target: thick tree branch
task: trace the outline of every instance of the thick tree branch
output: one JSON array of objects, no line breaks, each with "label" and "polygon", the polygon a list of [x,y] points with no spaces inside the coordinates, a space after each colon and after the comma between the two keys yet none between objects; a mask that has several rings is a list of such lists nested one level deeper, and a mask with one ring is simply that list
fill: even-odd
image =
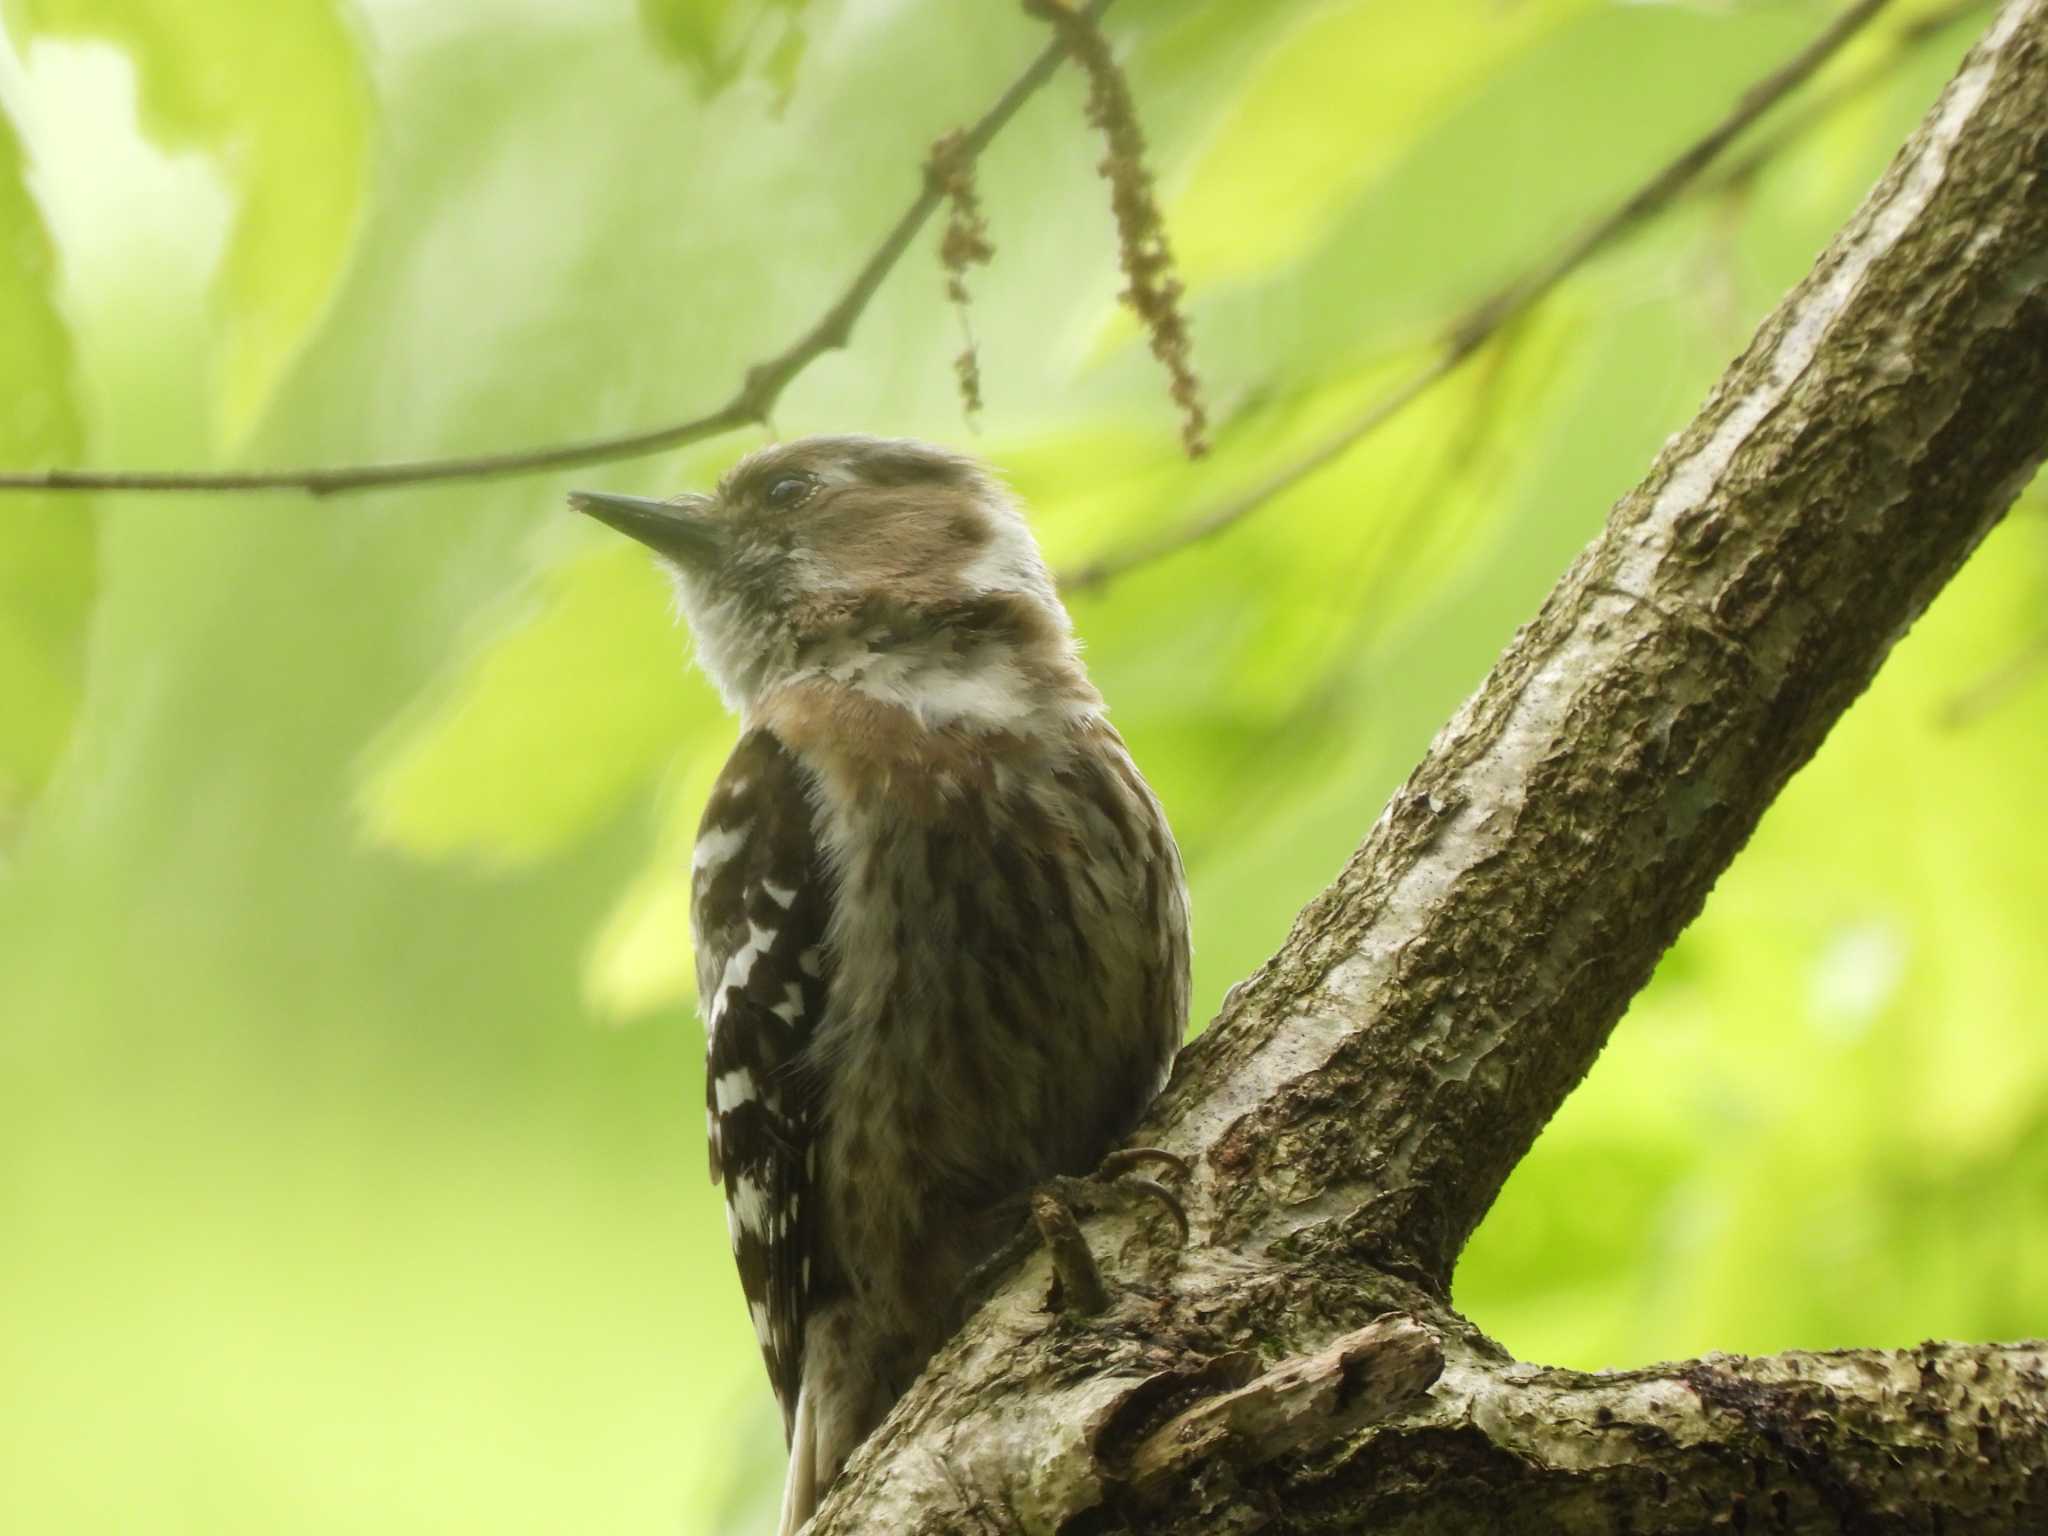
[{"label": "thick tree branch", "polygon": [[1444,1360],[1437,1338],[1410,1319],[1392,1316],[1357,1329],[1312,1356],[1286,1361],[1231,1392],[1203,1397],[1150,1433],[1132,1451],[1122,1472],[1126,1499],[1141,1507],[1159,1507],[1189,1479],[1213,1474],[1218,1462],[1226,1462],[1239,1474],[1323,1444],[1408,1407],[1441,1376]]},{"label": "thick tree branch", "polygon": [[1894,642],[2026,484],[2048,443],[2048,99],[2041,4],[2009,7],[1869,199],[1578,561],[1388,806],[1357,856],[1183,1062],[1164,1146],[1201,1163],[1218,1195],[1219,1237],[1362,1243],[1438,1286],[1508,1172],[1590,1063],[1625,1006],[1789,777],[1873,675]]},{"label": "thick tree branch", "polygon": [[[800,336],[781,351],[747,368],[735,393],[718,408],[686,420],[637,432],[487,454],[354,465],[235,471],[108,470],[56,469],[0,473],[0,491],[75,492],[144,491],[184,493],[295,491],[320,496],[438,483],[500,478],[642,457],[680,447],[766,420],[786,387],[818,357],[848,345],[855,323],[946,194],[943,185],[928,174],[914,198],[858,268],[836,300]],[[964,165],[976,158],[1055,71],[1066,54],[1064,42],[1049,43],[979,120],[950,140],[953,162]],[[1097,20],[1113,0],[1091,0],[1082,13]]]},{"label": "thick tree branch", "polygon": [[[1591,1062],[1625,1007],[1780,789],[2031,476],[2048,448],[2048,0],[2011,0],[1868,200],[1573,567],[1384,811],[1347,868],[1193,1048],[1138,1136],[1188,1159],[1193,1242],[1178,1249],[1125,1215],[1088,1224],[1111,1306],[1086,1320],[1046,1311],[1051,1263],[1040,1253],[974,1317],[861,1452],[819,1516],[815,1531],[1538,1529],[1695,1530],[1718,1524],[1789,1531],[2048,1529],[2048,1386],[2039,1345],[1705,1362],[1592,1377],[1518,1366],[1447,1307],[1452,1262],[1512,1167]],[[1135,1457],[1206,1398],[1243,1387],[1248,1354],[1262,1371],[1326,1358],[1331,1344],[1394,1311],[1440,1340],[1444,1372],[1425,1397],[1371,1427],[1300,1415],[1278,1461],[1220,1456],[1147,1482]]]},{"label": "thick tree branch", "polygon": [[1912,1350],[1794,1353],[1759,1359],[1718,1356],[1643,1370],[1590,1374],[1463,1360],[1447,1370],[1428,1407],[1396,1428],[1343,1446],[1270,1490],[1271,1498],[1305,1508],[1344,1508],[1355,1529],[1395,1535],[1444,1532],[1599,1536],[1666,1531],[2017,1533],[2048,1528],[2048,1344],[1924,1345]]}]

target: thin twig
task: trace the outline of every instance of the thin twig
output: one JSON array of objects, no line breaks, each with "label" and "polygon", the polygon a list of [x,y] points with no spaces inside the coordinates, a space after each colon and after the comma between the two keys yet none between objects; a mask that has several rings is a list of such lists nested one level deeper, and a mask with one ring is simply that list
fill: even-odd
[{"label": "thin twig", "polygon": [[[1367,638],[1389,613],[1388,589],[1411,577],[1410,563],[1385,553],[1413,546],[1443,500],[1445,487],[1454,485],[1461,475],[1497,472],[1489,463],[1488,446],[1498,423],[1502,383],[1514,354],[1511,345],[1489,349],[1469,399],[1462,404],[1463,420],[1432,449],[1430,460],[1415,476],[1403,478],[1397,502],[1379,507],[1385,525],[1367,528],[1350,571],[1337,589],[1349,592],[1343,620],[1328,631],[1320,651],[1335,660],[1293,702],[1265,724],[1243,731],[1220,767],[1219,782],[1247,789],[1269,774],[1274,751],[1316,751],[1319,723],[1340,719],[1347,690],[1376,653]],[[1199,864],[1211,848],[1242,847],[1261,810],[1258,795],[1244,791],[1231,797],[1231,809],[1196,838],[1182,837],[1182,855],[1191,867]],[[1467,496],[1483,498],[1483,490],[1473,489]]]},{"label": "thin twig", "polygon": [[1886,56],[1872,61],[1776,124],[1769,134],[1761,137],[1718,173],[1705,190],[1720,193],[1745,186],[1788,145],[1887,78],[1902,61],[1956,23],[1992,9],[1997,0],[1958,0],[1940,10],[1903,22],[1892,38],[1893,47]]},{"label": "thin twig", "polygon": [[1735,138],[1806,80],[1884,7],[1888,0],[1858,0],[1798,54],[1751,87],[1726,116],[1603,215],[1586,226],[1548,259],[1493,291],[1447,328],[1429,361],[1330,435],[1253,486],[1152,537],[1135,541],[1060,576],[1061,588],[1070,593],[1100,588],[1131,570],[1210,539],[1339,458],[1453,372],[1509,324],[1524,315],[1586,261],[1668,206]]},{"label": "thin twig", "polygon": [[[682,446],[765,420],[790,381],[823,353],[846,346],[857,319],[943,198],[943,190],[922,177],[919,191],[830,308],[788,348],[747,369],[737,393],[715,410],[685,421],[632,433],[491,454],[344,466],[219,472],[54,470],[0,473],[0,491],[89,492],[122,491],[199,492],[298,491],[318,496],[451,481],[495,478],[640,457]],[[1067,56],[1065,46],[1057,39],[1045,47],[984,115],[961,136],[959,154],[963,160],[978,156]],[[1086,14],[1099,18],[1113,0],[1091,0]]]},{"label": "thin twig", "polygon": [[1946,729],[1957,730],[1973,725],[2011,699],[2048,669],[2048,633],[2038,636],[2000,666],[1968,687],[1952,695],[1943,705],[1937,718],[1937,724]]},{"label": "thin twig", "polygon": [[1974,14],[1993,9],[2000,0],[1953,0],[1941,9],[1902,20],[1895,39],[1902,49],[1909,49],[1927,41],[1937,34]]}]

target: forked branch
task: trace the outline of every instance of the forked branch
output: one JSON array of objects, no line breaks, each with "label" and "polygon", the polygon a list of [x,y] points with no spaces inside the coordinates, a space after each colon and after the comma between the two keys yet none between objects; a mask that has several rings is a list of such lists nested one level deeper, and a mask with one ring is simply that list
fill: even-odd
[{"label": "forked branch", "polygon": [[[1772,800],[2042,463],[2048,428],[2048,0],[2011,0],[1866,202],[1578,560],[1382,812],[1347,867],[1190,1050],[1138,1137],[1186,1159],[1190,1244],[1158,1249],[1130,1219],[1089,1224],[1112,1305],[1086,1320],[1045,1313],[1046,1259],[998,1290],[857,1457],[821,1512],[812,1536],[879,1530],[1529,1530],[2048,1530],[2048,1364],[2039,1343],[1708,1360],[1592,1375],[1519,1366],[1447,1305],[1453,1266],[1464,1241]],[[1162,1479],[1140,1476],[1132,1453],[1177,1423],[1201,1434],[1201,1405],[1291,1361],[1308,1361],[1392,1311],[1441,1342],[1443,1373],[1423,1397],[1365,1426],[1294,1415],[1277,1460],[1218,1453]]]}]

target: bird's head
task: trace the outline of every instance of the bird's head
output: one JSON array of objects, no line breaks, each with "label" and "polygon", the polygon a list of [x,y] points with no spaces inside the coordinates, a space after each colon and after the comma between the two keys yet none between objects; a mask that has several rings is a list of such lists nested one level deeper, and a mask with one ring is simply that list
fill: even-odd
[{"label": "bird's head", "polygon": [[926,725],[1010,726],[1053,693],[1083,705],[1096,699],[1080,671],[1068,620],[1020,508],[977,461],[921,442],[843,436],[804,439],[755,451],[726,475],[714,491],[654,500],[592,492],[572,493],[572,505],[650,547],[670,569],[702,664],[731,707],[747,718],[777,689],[799,682],[849,687],[913,711]]}]

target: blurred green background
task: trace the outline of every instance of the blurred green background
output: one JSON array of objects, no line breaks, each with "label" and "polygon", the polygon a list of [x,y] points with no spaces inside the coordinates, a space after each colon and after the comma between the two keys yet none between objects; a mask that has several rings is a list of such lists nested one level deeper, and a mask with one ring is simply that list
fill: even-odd
[{"label": "blurred green background", "polygon": [[[655,492],[706,482],[757,435],[596,471],[356,497],[7,497],[0,510],[0,1521],[7,1533],[717,1532],[759,1529],[780,1474],[780,1438],[703,1166],[699,1030],[688,993],[684,852],[706,782],[731,737],[641,554],[561,510],[570,483]],[[335,462],[481,450],[649,425],[706,410],[815,316],[914,189],[930,141],[980,112],[1043,39],[1015,7],[926,0],[267,0],[4,0],[0,84],[0,458],[7,466]],[[1472,1243],[1456,1299],[1524,1358],[1593,1367],[1701,1352],[2020,1336],[2048,1328],[2048,808],[2048,524],[2036,490],[1946,594],[1772,814]],[[1063,73],[996,142],[980,173],[998,256],[972,277],[987,409],[964,422],[949,368],[960,339],[927,231],[840,353],[804,373],[776,413],[777,429],[916,433],[985,452],[1030,501],[1054,558],[1071,564],[1251,482],[1414,363],[1447,319],[1637,182],[1833,14],[1808,0],[1681,6],[1578,0],[1121,0],[1108,26],[1130,71],[1183,268],[1219,449],[1190,468],[1154,366],[1117,310],[1112,230],[1076,76]],[[1748,142],[1776,146],[1747,176],[1716,179],[1565,287],[1365,449],[1217,541],[1076,602],[1095,673],[1180,830],[1195,887],[1199,1024],[1343,859],[1436,728],[1875,177],[1989,14],[1900,3]]]}]

